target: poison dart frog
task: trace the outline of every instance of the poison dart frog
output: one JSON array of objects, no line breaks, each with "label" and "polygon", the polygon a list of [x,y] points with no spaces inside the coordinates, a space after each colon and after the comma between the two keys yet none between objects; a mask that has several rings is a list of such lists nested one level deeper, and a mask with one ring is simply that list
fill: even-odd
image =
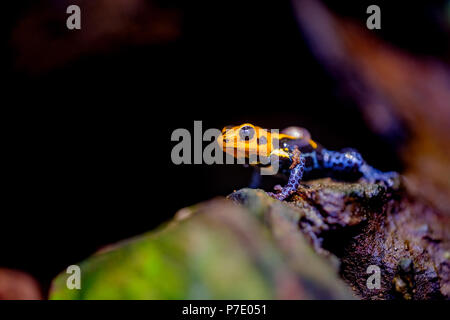
[{"label": "poison dart frog", "polygon": [[[381,183],[390,189],[394,184],[394,179],[398,174],[394,172],[382,172],[368,165],[359,153],[353,149],[344,149],[340,151],[329,151],[311,139],[308,130],[298,127],[290,127],[280,132],[269,130],[247,123],[241,125],[225,127],[217,140],[222,150],[236,158],[251,159],[249,154],[258,154],[257,158],[252,160],[251,165],[258,167],[276,167],[278,173],[288,177],[288,183],[283,187],[279,186],[275,188],[278,193],[268,193],[273,197],[279,200],[284,200],[297,190],[302,179],[314,177],[331,177],[341,179],[355,179],[362,178],[371,183]],[[252,179],[250,187],[255,188],[259,187],[260,181],[260,175],[257,170]]]}]

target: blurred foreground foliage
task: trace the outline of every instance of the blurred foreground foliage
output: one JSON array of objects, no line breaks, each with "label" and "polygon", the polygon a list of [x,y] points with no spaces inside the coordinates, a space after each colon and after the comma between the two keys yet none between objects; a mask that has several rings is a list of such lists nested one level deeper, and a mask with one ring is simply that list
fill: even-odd
[{"label": "blurred foreground foliage", "polygon": [[[63,272],[54,281],[49,299],[277,299],[345,299],[352,298],[351,292],[338,276],[337,271],[327,259],[316,254],[298,229],[296,223],[299,218],[299,212],[266,196],[264,192],[249,190],[250,206],[244,207],[223,199],[216,199],[196,206],[181,210],[174,221],[152,232],[104,249],[81,263],[81,290],[69,290],[66,285],[69,275]],[[271,215],[266,214],[269,207]]]},{"label": "blurred foreground foliage", "polygon": [[[399,177],[392,190],[378,184],[339,182],[327,178],[303,183],[295,194],[285,201],[281,202],[270,197],[263,190],[243,189],[235,192],[226,199],[219,198],[180,210],[172,221],[157,230],[106,248],[81,263],[81,290],[69,290],[65,284],[70,275],[63,272],[53,282],[50,299],[350,299],[356,297],[366,299],[446,299],[450,292],[448,263],[450,255],[449,217],[435,208],[410,195]],[[381,288],[371,289],[367,286],[368,270],[373,265],[380,269]]]}]

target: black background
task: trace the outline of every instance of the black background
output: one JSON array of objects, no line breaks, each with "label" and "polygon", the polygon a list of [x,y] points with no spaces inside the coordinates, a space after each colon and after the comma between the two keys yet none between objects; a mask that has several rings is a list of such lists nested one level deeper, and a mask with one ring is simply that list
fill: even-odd
[{"label": "black background", "polygon": [[[363,121],[360,113],[350,98],[340,95],[335,82],[311,54],[293,15],[290,2],[285,0],[269,1],[198,1],[159,1],[165,5],[178,8],[184,13],[182,35],[176,42],[160,45],[119,47],[107,53],[85,56],[62,67],[37,76],[17,71],[14,66],[15,51],[7,39],[7,58],[3,60],[5,80],[3,97],[4,121],[3,184],[0,265],[30,272],[48,286],[49,280],[68,265],[78,262],[102,246],[149,230],[170,218],[178,209],[247,186],[251,171],[239,166],[174,166],[170,160],[170,151],[174,145],[169,138],[175,128],[185,128],[193,132],[194,120],[202,120],[204,129],[249,122],[270,128],[281,128],[294,125],[306,126],[317,141],[333,150],[351,146],[359,150],[371,164],[385,170],[402,170],[395,151],[401,141],[397,139],[386,140],[374,135]],[[445,1],[425,2],[407,6],[378,1],[382,9],[382,31],[373,31],[392,44],[421,56],[447,54],[448,43],[440,32],[433,12]],[[329,7],[336,13],[357,20],[364,27],[368,2],[328,2]],[[9,5],[6,37],[31,5],[31,0]]]}]

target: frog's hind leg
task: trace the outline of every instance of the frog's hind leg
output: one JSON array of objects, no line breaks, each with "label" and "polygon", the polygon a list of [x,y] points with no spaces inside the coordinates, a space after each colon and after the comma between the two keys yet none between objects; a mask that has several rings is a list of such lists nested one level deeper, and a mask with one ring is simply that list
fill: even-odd
[{"label": "frog's hind leg", "polygon": [[378,182],[382,182],[388,187],[392,187],[394,183],[394,179],[398,174],[394,172],[383,172],[374,168],[367,164],[360,154],[360,153],[353,149],[344,149],[339,152],[336,151],[322,150],[323,162],[323,168],[330,169],[335,172],[354,173],[360,173],[364,179],[372,183]]},{"label": "frog's hind leg", "polygon": [[383,172],[379,170],[372,167],[366,163],[364,163],[359,169],[363,176],[363,178],[372,183],[380,182],[382,183],[389,188],[393,188],[395,184],[395,180],[397,180],[399,176],[400,175],[396,172]]}]

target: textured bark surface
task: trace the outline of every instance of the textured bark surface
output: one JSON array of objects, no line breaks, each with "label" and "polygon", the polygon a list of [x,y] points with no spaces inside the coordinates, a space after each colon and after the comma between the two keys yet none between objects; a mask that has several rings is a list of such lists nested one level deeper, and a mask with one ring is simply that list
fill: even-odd
[{"label": "textured bark surface", "polygon": [[[331,253],[340,260],[340,275],[354,291],[356,295],[364,299],[436,299],[449,298],[450,290],[450,250],[449,233],[450,219],[429,205],[411,197],[405,189],[400,187],[390,193],[382,186],[360,183],[348,183],[334,182],[328,179],[311,182],[300,187],[297,193],[288,200],[289,204],[299,212],[298,220],[291,223],[298,225],[300,231],[307,236],[318,254],[327,256]],[[368,289],[367,280],[372,273],[367,274],[367,268],[372,265],[379,266],[381,273],[381,289]],[[233,194],[231,198],[248,206],[247,198],[255,191],[244,190]]]}]

